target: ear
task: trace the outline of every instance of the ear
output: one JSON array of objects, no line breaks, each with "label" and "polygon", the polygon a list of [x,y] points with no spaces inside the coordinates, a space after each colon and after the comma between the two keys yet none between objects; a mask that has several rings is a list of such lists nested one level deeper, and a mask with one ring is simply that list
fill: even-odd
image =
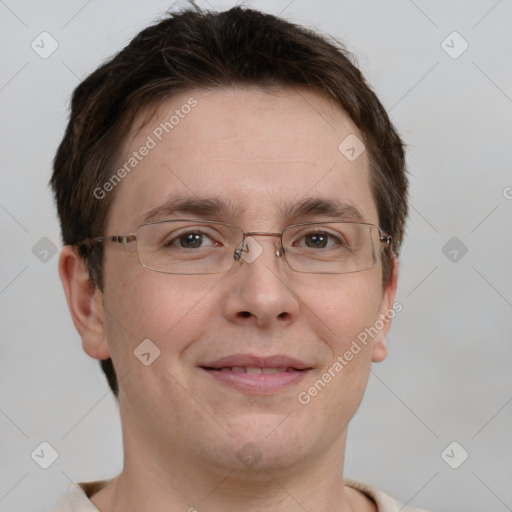
[{"label": "ear", "polygon": [[398,276],[398,259],[393,255],[391,259],[391,278],[389,283],[383,291],[381,303],[377,314],[376,325],[380,327],[382,322],[383,326],[378,332],[373,339],[372,346],[372,362],[378,362],[384,360],[387,354],[386,335],[390,328],[392,319],[402,308],[401,304],[394,305],[394,301],[396,292]]},{"label": "ear", "polygon": [[110,353],[106,337],[102,294],[100,290],[94,287],[83,259],[72,246],[64,246],[59,259],[59,274],[62,282],[68,305],[74,325],[82,339],[82,345],[85,352],[90,356],[97,359],[106,359],[110,357]]}]

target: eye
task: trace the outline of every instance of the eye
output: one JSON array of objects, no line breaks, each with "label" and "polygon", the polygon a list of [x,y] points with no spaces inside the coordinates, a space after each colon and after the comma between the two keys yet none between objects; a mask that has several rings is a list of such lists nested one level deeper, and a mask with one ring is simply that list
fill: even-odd
[{"label": "eye", "polygon": [[303,243],[296,244],[310,248],[318,249],[322,249],[330,247],[337,244],[343,244],[341,240],[336,236],[331,233],[324,231],[315,231],[304,235],[301,240]]},{"label": "eye", "polygon": [[189,231],[176,235],[170,236],[163,246],[167,248],[172,248],[195,249],[207,246],[216,246],[221,245],[215,241],[208,235],[199,231]]}]

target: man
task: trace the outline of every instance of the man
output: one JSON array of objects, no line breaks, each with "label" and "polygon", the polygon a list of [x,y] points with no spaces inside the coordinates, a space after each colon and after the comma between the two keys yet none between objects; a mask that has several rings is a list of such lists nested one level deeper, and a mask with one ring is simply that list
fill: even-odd
[{"label": "man", "polygon": [[58,267],[71,313],[87,354],[100,360],[120,407],[124,446],[124,471],[112,480],[74,484],[53,511],[281,511],[412,511],[373,486],[344,479],[343,464],[348,423],[362,399],[371,364],[386,357],[385,336],[396,311],[397,259],[407,211],[407,184],[402,143],[383,108],[343,49],[310,31],[257,11],[235,8],[223,13],[182,12],[144,30],[122,51],[81,83],[74,93],[68,129],[56,155],[52,180],[65,242]]}]

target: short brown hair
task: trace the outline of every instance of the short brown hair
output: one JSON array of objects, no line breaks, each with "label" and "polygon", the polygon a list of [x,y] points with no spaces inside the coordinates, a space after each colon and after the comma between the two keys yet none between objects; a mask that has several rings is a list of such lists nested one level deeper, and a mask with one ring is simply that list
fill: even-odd
[{"label": "short brown hair", "polygon": [[[343,46],[338,42],[272,15],[237,6],[225,12],[196,12],[189,10],[171,14],[160,22],[143,30],[119,53],[96,70],[77,86],[72,96],[70,117],[65,135],[56,153],[51,181],[60,219],[64,244],[76,245],[88,266],[90,277],[95,286],[102,289],[102,244],[93,247],[80,245],[81,240],[102,235],[115,190],[100,200],[92,193],[113,175],[122,145],[136,115],[149,104],[155,105],[179,92],[195,89],[205,89],[234,86],[248,86],[266,88],[307,88],[335,101],[349,116],[363,134],[370,159],[370,185],[377,207],[380,227],[393,237],[392,250],[397,254],[402,241],[407,210],[407,188],[403,144],[382,105]],[[112,391],[118,397],[118,384],[111,358],[100,361]],[[387,285],[391,276],[391,254],[387,250],[383,255],[383,283]]]}]

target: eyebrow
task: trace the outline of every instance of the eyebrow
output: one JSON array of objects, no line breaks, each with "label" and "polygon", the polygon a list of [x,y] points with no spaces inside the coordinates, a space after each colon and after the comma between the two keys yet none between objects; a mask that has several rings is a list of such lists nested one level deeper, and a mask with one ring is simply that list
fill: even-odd
[{"label": "eyebrow", "polygon": [[187,214],[199,217],[216,217],[225,216],[237,218],[242,212],[241,208],[237,206],[232,202],[218,197],[206,197],[202,198],[187,196],[172,196],[166,200],[163,204],[147,212],[142,218],[142,223],[147,223],[170,216],[182,214]]},{"label": "eyebrow", "polygon": [[[191,215],[195,217],[209,218],[214,221],[223,218],[240,218],[246,209],[241,205],[236,205],[233,201],[217,197],[208,197],[174,196],[169,198],[162,204],[150,210],[142,217],[139,225],[178,215]],[[359,222],[364,220],[360,212],[355,206],[332,199],[315,197],[302,198],[296,203],[288,205],[283,205],[278,209],[283,220],[288,220],[321,215],[336,219]]]},{"label": "eyebrow", "polygon": [[355,206],[332,199],[310,197],[312,198],[305,198],[292,205],[282,210],[282,216],[286,219],[316,215],[324,215],[333,218],[342,220],[363,221],[363,216]]}]

